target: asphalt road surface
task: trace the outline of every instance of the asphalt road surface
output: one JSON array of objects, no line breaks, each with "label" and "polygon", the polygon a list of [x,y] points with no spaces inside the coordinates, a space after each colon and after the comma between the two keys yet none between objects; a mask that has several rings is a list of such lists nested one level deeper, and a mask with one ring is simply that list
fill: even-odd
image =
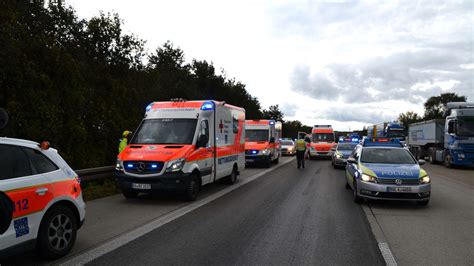
[{"label": "asphalt road surface", "polygon": [[351,199],[351,193],[344,188],[345,181],[341,171],[332,170],[329,161],[309,161],[305,169],[296,169],[296,162],[292,162],[193,211],[91,262],[91,265],[224,265],[350,265],[385,265],[384,261],[361,206],[353,203]]}]

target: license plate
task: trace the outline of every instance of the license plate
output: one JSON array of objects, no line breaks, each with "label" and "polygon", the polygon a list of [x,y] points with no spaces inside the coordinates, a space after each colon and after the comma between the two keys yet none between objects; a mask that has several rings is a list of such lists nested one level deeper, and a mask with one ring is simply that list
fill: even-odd
[{"label": "license plate", "polygon": [[254,162],[254,159],[246,159],[246,162]]},{"label": "license plate", "polygon": [[151,184],[144,184],[136,183],[132,183],[132,188],[137,189],[144,189],[148,190],[151,189]]},{"label": "license plate", "polygon": [[411,187],[388,187],[388,192],[411,192]]}]

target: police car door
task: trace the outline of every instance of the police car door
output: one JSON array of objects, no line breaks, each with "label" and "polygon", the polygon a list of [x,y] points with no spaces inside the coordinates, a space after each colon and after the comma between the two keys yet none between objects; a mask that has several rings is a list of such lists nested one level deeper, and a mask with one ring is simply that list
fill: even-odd
[{"label": "police car door", "polygon": [[[358,172],[358,163],[348,163],[347,170],[348,168],[349,174],[350,182],[353,182],[356,177],[357,174],[358,176],[357,170]],[[359,146],[355,148],[351,155],[351,157],[355,159],[358,162],[360,156],[361,150],[361,146],[360,148]]]},{"label": "police car door", "polygon": [[[16,245],[35,238],[42,218],[44,209],[53,198],[52,194],[49,190],[50,186],[50,181],[46,174],[39,174],[28,154],[40,154],[39,160],[44,160],[51,167],[55,167],[40,151],[18,146],[0,144],[0,190],[6,194],[13,203],[13,219],[10,226],[6,232],[0,236],[0,250]],[[56,167],[55,171],[60,171]]]}]

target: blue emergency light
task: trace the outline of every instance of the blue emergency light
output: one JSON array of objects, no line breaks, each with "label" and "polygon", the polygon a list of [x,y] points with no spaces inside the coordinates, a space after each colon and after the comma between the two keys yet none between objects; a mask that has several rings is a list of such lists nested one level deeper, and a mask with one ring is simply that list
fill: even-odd
[{"label": "blue emergency light", "polygon": [[257,154],[258,152],[258,150],[252,150],[251,153],[253,154]]},{"label": "blue emergency light", "polygon": [[133,168],[133,164],[127,164],[128,169],[129,168]]},{"label": "blue emergency light", "polygon": [[203,110],[213,110],[214,108],[214,103],[212,102],[205,102],[201,107],[200,109]]},{"label": "blue emergency light", "polygon": [[151,168],[155,169],[159,167],[158,166],[157,164],[153,164],[152,163]]},{"label": "blue emergency light", "polygon": [[366,138],[363,143],[363,146],[367,147],[369,146],[373,147],[377,146],[394,147],[403,147],[403,145],[398,139],[382,138]]},{"label": "blue emergency light", "polygon": [[153,103],[150,103],[146,108],[146,112],[150,111],[153,105]]},{"label": "blue emergency light", "polygon": [[275,123],[275,121],[274,120],[270,120],[269,123],[270,125],[274,125]]}]

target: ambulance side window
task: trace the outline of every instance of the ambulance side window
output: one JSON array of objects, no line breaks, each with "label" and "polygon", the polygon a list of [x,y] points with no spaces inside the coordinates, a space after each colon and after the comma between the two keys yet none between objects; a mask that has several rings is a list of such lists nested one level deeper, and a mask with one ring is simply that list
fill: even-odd
[{"label": "ambulance side window", "polygon": [[2,180],[32,175],[32,170],[27,156],[21,148],[16,146],[8,145],[0,145],[0,180]]},{"label": "ambulance side window", "polygon": [[236,134],[238,133],[238,119],[234,114],[233,119],[233,133]]},{"label": "ambulance side window", "polygon": [[[203,135],[207,136],[208,141],[209,139],[209,131],[208,120],[202,120],[201,123],[200,128],[199,135]],[[209,143],[210,142],[206,143],[209,144]]]},{"label": "ambulance side window", "polygon": [[33,175],[34,174],[39,174],[51,172],[59,169],[55,164],[50,161],[47,157],[40,152],[40,151],[28,148],[24,148],[25,153],[27,154],[32,164]]}]

